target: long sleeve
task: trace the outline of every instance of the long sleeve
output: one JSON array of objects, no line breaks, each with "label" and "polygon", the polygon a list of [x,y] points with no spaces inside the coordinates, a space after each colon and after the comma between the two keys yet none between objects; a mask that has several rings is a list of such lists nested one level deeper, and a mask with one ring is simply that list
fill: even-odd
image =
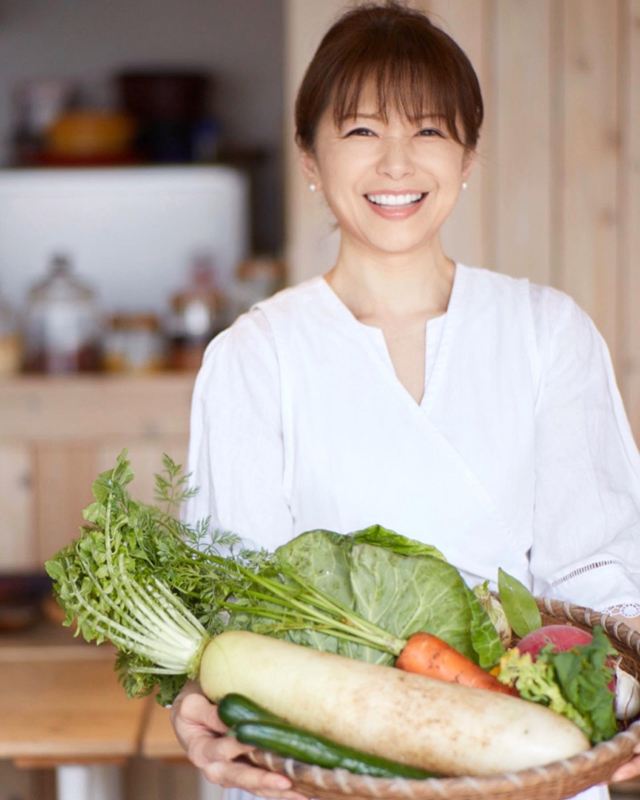
[{"label": "long sleeve", "polygon": [[536,404],[536,480],[533,541],[530,557],[535,592],[600,610],[620,610],[628,616],[640,613],[640,457],[633,438],[617,385],[607,345],[591,319],[568,295],[550,288],[531,285],[531,296],[541,358],[541,379]]},{"label": "long sleeve", "polygon": [[268,323],[261,311],[255,309],[241,317],[229,328],[217,336],[208,347],[195,385],[192,403],[189,455],[190,483],[200,488],[197,495],[187,503],[186,517],[192,523],[210,516],[212,529],[222,529],[239,534],[249,545],[272,549],[292,537],[292,519],[289,504],[283,488],[284,456],[278,363]]}]

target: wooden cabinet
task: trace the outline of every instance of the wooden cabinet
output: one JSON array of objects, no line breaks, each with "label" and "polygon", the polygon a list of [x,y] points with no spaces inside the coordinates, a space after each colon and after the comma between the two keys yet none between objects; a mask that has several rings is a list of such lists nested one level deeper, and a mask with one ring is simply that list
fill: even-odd
[{"label": "wooden cabinet", "polygon": [[23,377],[0,382],[0,571],[42,569],[43,562],[75,536],[82,521],[82,509],[92,501],[91,486],[99,472],[109,469],[122,449],[127,447],[136,476],[131,489],[140,500],[152,501],[154,474],[162,469],[162,454],[166,452],[178,463],[186,463],[191,395],[195,374],[166,373],[151,377],[123,377],[101,376],[61,378]]}]

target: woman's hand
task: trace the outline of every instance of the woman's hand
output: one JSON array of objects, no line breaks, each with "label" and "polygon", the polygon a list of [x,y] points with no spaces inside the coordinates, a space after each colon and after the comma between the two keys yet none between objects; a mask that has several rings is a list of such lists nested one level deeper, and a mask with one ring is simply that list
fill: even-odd
[{"label": "woman's hand", "polygon": [[[616,770],[611,779],[611,782],[617,782],[629,780],[640,775],[640,744],[633,749],[635,754],[631,759]],[[640,617],[626,618],[622,616],[613,614],[612,616],[634,630],[640,633]]]},{"label": "woman's hand", "polygon": [[618,768],[611,778],[611,782],[616,782],[625,781],[640,776],[640,743],[634,749],[635,754],[633,758]]},{"label": "woman's hand", "polygon": [[291,782],[286,776],[234,761],[234,759],[256,748],[240,744],[235,738],[223,736],[229,728],[219,719],[216,706],[212,705],[195,682],[188,680],[171,707],[171,722],[179,742],[190,760],[204,775],[209,781],[227,788],[238,788],[268,798],[283,798],[287,800],[309,800],[306,796],[291,790]]}]

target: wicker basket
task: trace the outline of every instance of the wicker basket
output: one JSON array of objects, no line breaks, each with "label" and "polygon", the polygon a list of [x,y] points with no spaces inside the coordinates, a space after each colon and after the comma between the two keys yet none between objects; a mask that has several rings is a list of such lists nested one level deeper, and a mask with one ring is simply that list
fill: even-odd
[{"label": "wicker basket", "polygon": [[[505,773],[487,777],[464,777],[418,780],[374,778],[356,775],[341,769],[329,770],[288,759],[260,750],[253,751],[248,757],[256,764],[291,777],[294,789],[310,797],[330,800],[348,795],[353,800],[361,798],[397,798],[423,800],[475,800],[493,798],[516,798],[525,800],[561,800],[575,795],[594,785],[608,781],[615,770],[630,758],[634,747],[640,740],[640,720],[611,739],[571,758],[514,773]],[[545,598],[538,601],[545,625],[561,620],[588,630],[600,623],[623,657],[623,667],[640,679],[640,635],[621,622],[581,607]]]}]

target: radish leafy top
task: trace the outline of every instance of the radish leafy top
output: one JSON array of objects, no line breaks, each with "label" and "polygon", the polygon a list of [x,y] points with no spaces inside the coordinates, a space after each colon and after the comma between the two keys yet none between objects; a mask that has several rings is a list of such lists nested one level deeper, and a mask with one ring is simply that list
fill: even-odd
[{"label": "radish leafy top", "polygon": [[[211,530],[209,520],[190,526],[176,517],[180,504],[193,493],[180,467],[165,455],[164,472],[156,477],[156,506],[133,501],[127,488],[134,476],[125,449],[112,470],[101,474],[92,487],[95,501],[85,509],[81,535],[46,564],[69,626],[77,618],[78,630],[88,641],[112,641],[119,649],[117,667],[128,695],[146,694],[159,685],[158,702],[170,702],[188,677],[195,677],[204,640],[228,628],[241,628],[384,664],[400,653],[409,634],[424,629],[444,638],[484,666],[492,666],[503,652],[501,642],[487,615],[455,569],[435,549],[376,526],[347,536],[321,531],[301,535],[273,553],[244,549],[240,538],[231,532]],[[307,550],[311,559],[299,558]]]}]

